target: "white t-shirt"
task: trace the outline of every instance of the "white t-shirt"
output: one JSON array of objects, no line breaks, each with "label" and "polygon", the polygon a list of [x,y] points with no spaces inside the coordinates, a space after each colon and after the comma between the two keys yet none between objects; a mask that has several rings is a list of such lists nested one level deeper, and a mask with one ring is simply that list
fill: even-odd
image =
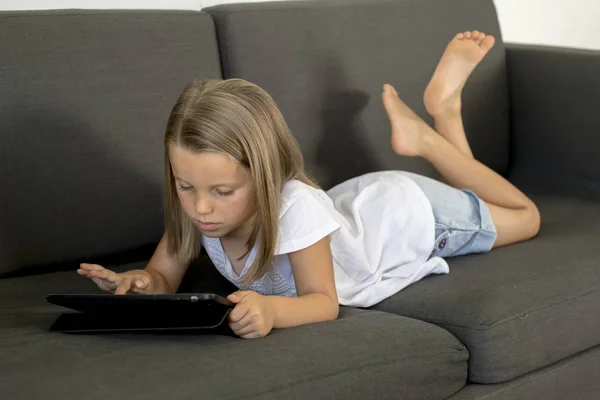
[{"label": "white t-shirt", "polygon": [[[434,246],[435,225],[433,213],[429,201],[418,185],[399,171],[385,171],[363,175],[341,183],[327,192],[313,188],[297,180],[287,182],[282,192],[279,220],[279,234],[274,266],[261,278],[246,288],[267,295],[296,296],[296,291],[291,265],[287,254],[308,247],[329,234],[334,265],[335,281],[340,304],[361,307],[369,307],[389,297],[409,285],[432,273],[448,273],[448,264],[440,257],[429,258]],[[256,252],[256,245],[251,251],[243,271],[238,277],[235,273],[218,238],[203,237],[203,243],[211,259],[221,274],[238,287],[242,287],[241,280],[254,259]]]}]

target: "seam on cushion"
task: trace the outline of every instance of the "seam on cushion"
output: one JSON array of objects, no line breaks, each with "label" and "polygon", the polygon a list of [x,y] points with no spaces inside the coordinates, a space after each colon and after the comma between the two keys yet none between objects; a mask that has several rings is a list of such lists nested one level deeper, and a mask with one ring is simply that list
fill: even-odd
[{"label": "seam on cushion", "polygon": [[220,65],[221,75],[221,79],[229,79],[231,75],[231,49],[229,45],[228,36],[229,28],[218,15],[213,15],[209,13],[205,13],[211,18],[213,24],[216,44]]},{"label": "seam on cushion", "polygon": [[527,310],[521,313],[521,315],[515,313],[509,317],[506,317],[488,324],[481,324],[476,327],[457,323],[448,322],[442,319],[426,319],[417,316],[403,315],[407,317],[424,321],[436,324],[443,324],[443,325],[481,331],[492,329],[499,325],[518,319],[523,319],[527,318],[529,314],[532,314],[560,304],[586,297],[592,294],[600,293],[600,289],[594,289],[596,290],[589,291],[576,296],[567,298],[556,302],[550,303],[540,307]]},{"label": "seam on cushion", "polygon": [[[403,357],[392,360],[360,366],[355,368],[350,368],[325,375],[321,375],[313,378],[297,381],[291,384],[288,384],[262,392],[253,394],[247,397],[239,397],[239,399],[250,399],[260,395],[272,393],[283,390],[296,385],[310,382],[349,372],[355,371],[376,366],[380,366],[415,359],[423,359],[436,358],[440,356],[450,355],[450,354],[454,355],[461,352],[456,351],[450,352],[438,353],[434,355],[407,357]],[[469,360],[466,358],[465,362]]]}]

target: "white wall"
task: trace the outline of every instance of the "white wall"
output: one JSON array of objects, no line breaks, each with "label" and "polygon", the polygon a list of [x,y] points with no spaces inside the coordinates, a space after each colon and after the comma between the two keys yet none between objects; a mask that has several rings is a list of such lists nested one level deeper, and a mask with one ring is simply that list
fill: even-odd
[{"label": "white wall", "polygon": [[600,0],[494,0],[496,4],[503,34],[505,41],[516,42],[545,44],[595,49],[600,50]]},{"label": "white wall", "polygon": [[[505,41],[511,42],[530,43],[587,48],[600,50],[600,0],[495,0]],[[243,2],[254,2],[263,0],[0,0],[0,10],[54,9],[66,8],[108,9],[117,8],[140,9],[181,9],[196,10],[216,4]]]}]

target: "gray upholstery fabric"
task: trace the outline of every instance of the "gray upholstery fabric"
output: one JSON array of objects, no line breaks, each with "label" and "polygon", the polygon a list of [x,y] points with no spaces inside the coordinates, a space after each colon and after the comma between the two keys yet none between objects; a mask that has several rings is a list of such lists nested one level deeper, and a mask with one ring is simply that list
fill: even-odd
[{"label": "gray upholstery fabric", "polygon": [[491,385],[479,385],[473,384],[469,385],[448,400],[513,400],[517,399],[538,400],[598,400],[600,391],[600,346],[568,358],[550,366],[526,375],[507,383]]},{"label": "gray upholstery fabric", "polygon": [[168,113],[186,83],[197,77],[221,78],[213,22],[209,15],[197,12],[56,11],[52,12],[0,12],[0,185],[2,192],[0,199],[0,273],[31,265],[54,263],[84,257],[94,257],[158,241],[163,231],[162,203],[163,159],[162,142]]},{"label": "gray upholstery fabric", "polygon": [[[385,169],[405,169],[432,175],[432,170],[419,161],[396,157],[389,148],[389,125],[379,99],[382,82],[396,85],[402,97],[423,116],[422,93],[448,40],[459,30],[481,29],[500,37],[492,0],[338,0],[231,5],[208,9],[216,19],[222,55],[219,61],[213,21],[205,13],[160,11],[77,11],[0,13],[0,221],[0,274],[21,267],[87,258],[97,262],[99,256],[156,242],[161,233],[162,133],[169,110],[184,85],[194,78],[219,78],[221,60],[227,77],[237,76],[256,82],[273,95],[302,146],[310,168],[325,187],[363,172]],[[94,285],[73,271],[0,280],[0,398],[69,398],[295,399],[445,399],[458,392],[451,400],[598,398],[600,328],[599,203],[544,196],[538,198],[544,223],[538,239],[483,255],[450,260],[451,275],[429,277],[376,307],[396,314],[343,308],[337,321],[276,331],[263,340],[246,341],[226,335],[67,335],[46,331],[61,310],[43,301],[48,292],[95,292]],[[514,179],[537,180],[568,196],[572,191],[597,199],[598,176],[592,148],[597,118],[588,108],[597,92],[597,53],[510,46],[509,51],[514,131]],[[464,111],[467,131],[477,157],[502,173],[509,167],[508,94],[504,49],[502,41],[477,70],[465,91]],[[189,269],[181,291],[215,291],[225,295],[234,289],[210,268],[206,257]],[[465,387],[468,367],[473,382],[511,382]],[[574,142],[565,121],[557,119],[560,114],[580,134]],[[565,90],[563,102],[542,95]],[[547,130],[553,145],[539,147]],[[560,170],[551,164],[570,162]],[[143,262],[120,268],[142,268]],[[441,327],[402,316],[413,316]]]},{"label": "gray upholstery fabric", "polygon": [[448,259],[451,274],[426,278],[379,304],[374,308],[431,322],[447,329],[466,345],[470,353],[469,381],[480,383],[493,383],[504,382],[600,344],[600,260],[599,251],[600,225],[597,218],[600,213],[600,203],[563,198],[535,197],[542,215],[542,226],[539,236],[531,241],[494,250],[487,254]]},{"label": "gray upholstery fabric", "polygon": [[600,51],[581,50],[519,45],[509,45],[507,49],[507,59],[510,82],[512,121],[513,169],[512,176],[516,181],[536,185],[539,189],[600,200],[600,158],[597,153],[600,146],[600,115],[598,108],[600,101]]},{"label": "gray upholstery fabric", "polygon": [[[400,158],[391,151],[389,140],[389,123],[381,102],[382,85],[386,82],[393,84],[406,102],[424,117],[423,93],[448,42],[459,30],[480,29],[501,38],[496,14],[492,0],[416,1],[363,0],[313,1],[257,3],[226,5],[203,9],[215,17],[225,77],[243,78],[261,86],[274,98],[301,146],[310,171],[325,188],[365,172],[388,169],[402,169],[433,175],[432,168],[419,159]],[[500,171],[504,171],[508,162],[508,99],[504,49],[500,39],[497,46],[475,72],[464,92],[464,111],[466,126],[476,156],[483,162]]]},{"label": "gray upholstery fabric", "polygon": [[[79,276],[74,271],[0,280],[0,391],[3,399],[104,399],[108,398],[147,399],[279,399],[283,398],[316,399],[338,398],[351,399],[445,399],[460,390],[466,383],[468,351],[450,333],[431,324],[380,312],[343,308],[339,320],[276,331],[263,339],[249,341],[226,335],[168,335],[104,334],[70,335],[45,331],[62,309],[45,303],[44,295],[49,292],[95,292],[93,283]],[[143,263],[123,268],[141,268]]]}]

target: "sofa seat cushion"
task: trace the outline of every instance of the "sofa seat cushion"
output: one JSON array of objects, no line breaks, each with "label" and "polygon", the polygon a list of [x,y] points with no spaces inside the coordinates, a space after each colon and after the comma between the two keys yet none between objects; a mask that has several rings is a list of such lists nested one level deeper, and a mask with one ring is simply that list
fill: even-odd
[{"label": "sofa seat cushion", "polygon": [[587,400],[598,400],[600,391],[600,345],[591,349],[520,377],[505,383],[488,385],[470,384],[447,400],[513,400],[517,399],[538,400],[564,400],[568,399]]},{"label": "sofa seat cushion", "polygon": [[466,345],[470,353],[469,380],[479,383],[497,383],[507,381],[600,344],[600,218],[600,203],[559,197],[539,196],[533,198],[538,204],[542,217],[542,227],[538,237],[531,241],[493,250],[488,254],[449,259],[450,275],[429,277],[379,304],[373,308],[434,323],[450,331]]},{"label": "sofa seat cushion", "polygon": [[[78,399],[134,398],[157,399],[176,398],[183,399],[227,399],[336,398],[355,399],[378,398],[445,399],[460,390],[466,384],[468,352],[462,344],[448,332],[432,324],[383,312],[342,308],[339,320],[274,331],[264,339],[245,340],[227,334],[68,334],[48,332],[48,327],[63,309],[46,303],[44,297],[46,293],[96,292],[93,284],[72,271],[0,280],[0,391],[5,399]],[[125,268],[141,268],[142,263]]]}]

